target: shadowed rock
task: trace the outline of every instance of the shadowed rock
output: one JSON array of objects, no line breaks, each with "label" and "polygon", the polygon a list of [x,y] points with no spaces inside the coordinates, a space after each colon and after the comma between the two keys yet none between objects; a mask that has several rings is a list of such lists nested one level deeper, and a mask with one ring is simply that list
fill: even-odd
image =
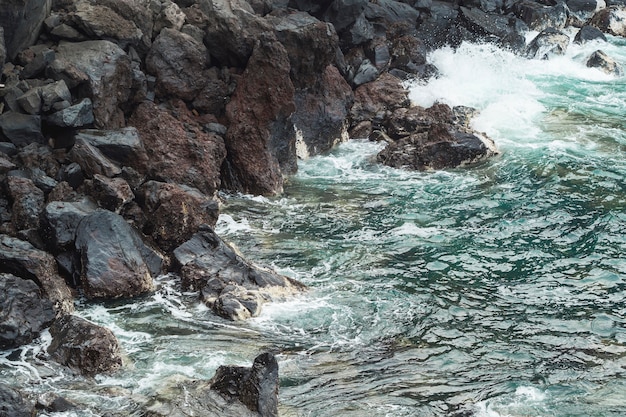
[{"label": "shadowed rock", "polygon": [[0,414],[9,417],[32,417],[35,413],[35,409],[32,403],[26,400],[20,392],[0,382]]},{"label": "shadowed rock", "polygon": [[589,25],[593,26],[605,33],[608,33],[612,35],[624,37],[626,36],[626,5],[619,5],[611,6],[598,11],[590,20]]},{"label": "shadowed rock", "polygon": [[618,76],[618,77],[623,75],[623,67],[601,50],[597,50],[590,56],[586,63],[587,67],[597,68],[608,74]]}]

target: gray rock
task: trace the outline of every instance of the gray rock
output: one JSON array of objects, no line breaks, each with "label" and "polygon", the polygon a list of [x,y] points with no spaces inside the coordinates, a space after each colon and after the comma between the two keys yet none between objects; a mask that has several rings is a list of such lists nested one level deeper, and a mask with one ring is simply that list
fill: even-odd
[{"label": "gray rock", "polygon": [[72,98],[68,86],[64,80],[60,80],[53,83],[47,84],[39,88],[42,100],[42,112],[49,112],[53,107],[56,103],[65,101],[66,102],[71,102]]},{"label": "gray rock", "polygon": [[0,128],[5,137],[9,139],[13,144],[19,147],[23,147],[32,143],[44,143],[45,141],[41,131],[41,116],[29,115],[13,112],[7,112],[0,115]]},{"label": "gray rock", "polygon": [[4,30],[2,26],[0,26],[0,68],[3,68],[7,57],[7,53],[5,43],[4,34]]},{"label": "gray rock", "polygon": [[369,59],[365,59],[361,64],[358,70],[353,79],[353,84],[358,87],[359,86],[375,80],[378,78],[379,72],[377,68],[371,63]]},{"label": "gray rock", "polygon": [[72,106],[68,107],[49,115],[45,118],[46,122],[54,126],[76,128],[87,126],[94,123],[94,116],[92,102],[89,98],[85,98],[78,103]]},{"label": "gray rock", "polygon": [[10,274],[1,273],[0,278],[0,324],[0,349],[11,349],[30,342],[45,328],[51,324],[55,317],[52,303],[43,297],[40,289],[34,281],[23,279]]},{"label": "gray rock", "polygon": [[12,223],[17,230],[33,229],[39,227],[39,217],[44,205],[44,194],[42,190],[36,187],[32,180],[13,176],[8,176],[6,180],[6,185],[10,196],[13,202],[12,209]]},{"label": "gray rock", "polygon": [[561,29],[565,27],[567,22],[567,6],[563,3],[558,3],[554,6],[547,6],[543,4],[529,0],[523,0],[514,4],[513,9],[516,16],[526,23],[531,30],[542,31],[548,28],[552,28]]},{"label": "gray rock", "polygon": [[110,330],[73,315],[68,315],[56,320],[50,329],[52,341],[47,351],[55,361],[74,369],[86,376],[91,376],[116,370],[122,366],[122,360],[118,341]]},{"label": "gray rock", "polygon": [[548,59],[552,56],[565,54],[570,40],[569,36],[558,30],[553,28],[549,28],[540,32],[529,44],[526,51],[526,55],[528,58],[541,59]]},{"label": "gray rock", "polygon": [[611,6],[598,11],[594,14],[589,23],[589,25],[593,26],[606,33],[616,36],[626,37],[626,5],[620,5],[618,6]]},{"label": "gray rock", "polygon": [[79,42],[87,40],[86,36],[73,27],[67,24],[63,23],[53,28],[49,33],[54,37],[63,40],[75,42]]},{"label": "gray rock", "polygon": [[83,218],[76,230],[75,247],[80,256],[81,264],[81,280],[85,294],[89,298],[100,298],[113,299],[123,297],[131,297],[153,291],[154,287],[152,272],[146,255],[150,252],[154,255],[143,241],[139,233],[134,229],[119,215],[109,211],[99,209]]},{"label": "gray rock", "polygon": [[67,183],[74,189],[78,188],[84,181],[85,177],[81,167],[78,163],[74,162],[64,166],[59,172],[59,180]]},{"label": "gray rock", "polygon": [[12,417],[32,417],[36,412],[33,404],[26,400],[20,392],[0,382],[0,411],[3,416]]},{"label": "gray rock", "polygon": [[161,9],[154,22],[152,37],[156,38],[163,28],[171,28],[179,32],[185,22],[186,16],[177,4],[169,0],[166,0],[161,3]]},{"label": "gray rock", "polygon": [[47,244],[49,250],[53,253],[58,253],[73,248],[76,230],[81,220],[92,212],[97,208],[95,204],[89,200],[85,200],[74,202],[54,201],[47,204],[42,214],[41,229],[42,236]]},{"label": "gray rock", "polygon": [[107,157],[121,164],[137,163],[137,161],[144,161],[147,157],[143,144],[135,127],[127,127],[122,129],[112,130],[107,130],[87,129],[78,131],[76,135],[76,140],[80,143],[86,143],[95,147]]},{"label": "gray rock", "polygon": [[608,74],[613,75],[619,77],[623,76],[624,72],[622,66],[609,56],[601,50],[597,50],[590,56],[586,63],[587,67],[598,68],[604,72]]},{"label": "gray rock", "polygon": [[589,25],[585,25],[579,30],[575,36],[574,41],[575,43],[582,44],[594,40],[598,40],[606,42],[607,40],[606,36],[597,28]]},{"label": "gray rock", "polygon": [[17,101],[23,111],[31,115],[36,115],[40,113],[42,105],[42,101],[39,88],[33,88],[17,98]]},{"label": "gray rock", "polygon": [[[95,174],[92,181],[92,193],[101,207],[114,212],[119,213],[122,208],[134,200],[134,195],[128,183],[122,178],[109,178],[99,174]],[[181,212],[179,212],[174,215],[179,216]]]},{"label": "gray rock", "polygon": [[77,137],[74,145],[68,155],[71,160],[79,164],[85,176],[89,178],[96,174],[104,175],[111,178],[120,175],[121,171],[120,167],[107,158],[99,149],[89,144],[81,138]]},{"label": "gray rock", "polygon": [[7,0],[2,2],[2,11],[0,14],[0,27],[4,27],[4,36],[8,59],[12,61],[20,51],[34,44],[38,37],[44,20],[50,13],[52,0]]},{"label": "gray rock", "polygon": [[55,59],[55,55],[54,51],[46,47],[44,47],[37,45],[33,47],[35,53],[33,59],[25,65],[21,73],[21,77],[25,79],[33,78],[41,74],[47,66]]}]

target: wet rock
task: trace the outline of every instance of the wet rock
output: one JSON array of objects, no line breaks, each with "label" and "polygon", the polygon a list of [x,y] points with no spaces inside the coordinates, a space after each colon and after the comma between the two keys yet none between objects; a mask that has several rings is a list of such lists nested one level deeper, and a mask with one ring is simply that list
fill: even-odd
[{"label": "wet rock", "polygon": [[417,37],[422,40],[429,49],[435,49],[447,45],[451,45],[455,46],[459,44],[462,38],[458,24],[459,8],[453,4],[448,2],[435,0],[425,8],[429,11],[425,16],[421,16],[422,21],[417,29]]},{"label": "wet rock", "polygon": [[597,50],[590,56],[586,63],[587,67],[598,68],[604,72],[608,74],[620,77],[624,74],[623,67],[601,50]]},{"label": "wet rock", "polygon": [[89,214],[81,220],[76,230],[75,246],[81,260],[81,280],[85,294],[89,298],[102,298],[113,299],[123,297],[131,297],[154,290],[153,275],[156,272],[154,262],[158,263],[159,255],[144,243],[139,233],[134,229],[119,215],[109,211],[99,209]]},{"label": "wet rock", "polygon": [[569,36],[558,30],[553,28],[549,28],[540,32],[529,44],[526,51],[526,55],[528,58],[541,59],[548,59],[553,56],[558,55],[563,55],[566,51],[570,40]]},{"label": "wet rock", "polygon": [[[76,142],[69,153],[68,156],[70,160],[80,165],[81,170],[84,175],[90,178],[97,174],[103,175],[111,178],[121,174],[121,168],[107,158],[99,149],[91,145],[81,137],[77,137]],[[63,179],[68,181],[69,177]]]},{"label": "wet rock", "polygon": [[11,141],[15,145],[19,147],[25,146],[31,143],[44,143],[44,138],[41,131],[41,120],[40,116],[34,115],[28,115],[10,111],[0,115],[0,128],[5,137]]},{"label": "wet rock", "polygon": [[51,0],[9,0],[3,2],[0,17],[0,25],[4,30],[4,39],[6,47],[7,56],[11,61],[16,57],[17,53],[35,43],[39,35],[44,19],[50,14]]},{"label": "wet rock", "polygon": [[44,410],[48,412],[57,413],[67,412],[78,409],[74,404],[66,399],[51,392],[40,395],[37,399],[35,407],[40,410]]},{"label": "wet rock", "polygon": [[69,288],[62,277],[58,275],[56,262],[51,255],[34,247],[30,243],[4,235],[0,235],[0,272],[7,273],[36,282],[43,291],[44,294],[53,304],[56,315],[67,314],[73,312],[73,297]]},{"label": "wet rock", "polygon": [[[131,60],[117,44],[104,40],[95,40],[76,43],[61,42],[57,48],[57,57],[55,61],[59,67],[55,71],[59,74],[70,73],[76,69],[88,77],[88,82],[84,84],[83,94],[92,100],[95,123],[97,128],[112,129],[122,127],[126,124],[121,107],[125,106],[131,95],[132,81]],[[80,73],[75,76],[66,79],[59,75],[60,79],[64,79],[70,88],[73,83],[71,78],[80,78]]]},{"label": "wet rock", "polygon": [[575,36],[574,42],[579,44],[583,44],[590,41],[596,40],[600,40],[606,42],[607,40],[604,34],[597,28],[589,25],[585,25],[579,30]]},{"label": "wet rock", "polygon": [[2,273],[0,277],[0,324],[0,349],[11,349],[30,342],[45,328],[51,324],[55,317],[52,302],[42,296],[40,289],[34,281],[23,279],[10,274]]},{"label": "wet rock", "polygon": [[543,4],[529,0],[524,0],[514,4],[513,11],[517,17],[526,23],[531,30],[542,31],[549,28],[563,29],[566,25],[568,16],[566,3],[558,3],[554,6],[547,6]]},{"label": "wet rock", "polygon": [[245,260],[223,241],[208,227],[203,226],[192,238],[174,250],[174,256],[179,267],[184,288],[201,289],[203,299],[216,313],[233,320],[247,318],[260,311],[260,303],[274,299],[280,299],[304,290],[304,285],[274,272],[254,265]]},{"label": "wet rock", "polygon": [[205,78],[203,74],[209,63],[207,49],[203,44],[190,36],[173,29],[164,28],[154,42],[146,59],[146,67],[149,72],[157,77],[156,91],[158,95],[165,97],[174,96],[191,102],[205,86]]},{"label": "wet rock", "polygon": [[480,38],[489,39],[492,37],[496,39],[501,39],[508,35],[511,31],[509,24],[509,17],[492,13],[488,13],[478,8],[473,8],[461,7],[460,10],[463,18],[468,28]]},{"label": "wet rock", "polygon": [[230,122],[229,129],[225,139],[227,151],[227,162],[222,172],[222,181],[226,188],[247,193],[271,195],[281,193],[283,189],[283,166],[286,172],[292,171],[296,160],[295,143],[296,136],[291,115],[295,111],[294,94],[295,90],[290,78],[290,66],[287,52],[280,42],[273,37],[268,35],[257,42],[252,55],[244,72],[237,83],[237,87],[226,107],[226,114]]},{"label": "wet rock", "polygon": [[625,37],[626,35],[626,5],[621,5],[617,6],[611,6],[598,11],[590,20],[589,25],[593,26],[605,33],[612,34],[610,35]]},{"label": "wet rock", "polygon": [[93,197],[94,197],[100,206],[108,210],[118,213],[127,205],[134,200],[134,195],[129,184],[122,178],[109,178],[99,174],[95,174],[92,180],[91,188]]},{"label": "wet rock", "polygon": [[219,207],[217,201],[201,193],[197,190],[186,186],[169,183],[165,183],[154,181],[148,181],[138,191],[143,209],[149,221],[143,230],[152,237],[162,250],[169,252],[189,239],[198,231],[200,225],[204,224],[214,227],[219,213]]},{"label": "wet rock", "polygon": [[442,123],[451,125],[454,121],[454,115],[453,111],[449,106],[441,104],[435,104],[428,109],[418,106],[396,109],[385,122],[385,126],[390,137],[395,140],[415,134],[428,132],[433,125]]},{"label": "wet rock", "polygon": [[58,127],[69,128],[77,128],[87,126],[93,124],[94,118],[92,103],[89,98],[85,98],[76,104],[54,113],[46,117],[45,121],[50,124]]},{"label": "wet rock", "polygon": [[42,214],[41,227],[41,234],[48,246],[49,250],[53,253],[57,253],[71,249],[73,246],[77,227],[81,220],[94,211],[98,207],[90,200],[84,199],[81,201],[70,202],[66,201],[54,201],[47,204]]},{"label": "wet rock", "polygon": [[144,145],[149,162],[139,160],[134,164],[129,163],[137,172],[159,181],[176,183],[196,188],[206,195],[211,195],[220,187],[220,169],[226,154],[223,138],[215,134],[205,132],[200,121],[196,119],[183,102],[172,102],[170,109],[160,107],[151,102],[144,102],[136,110],[128,123],[135,126]]},{"label": "wet rock", "polygon": [[143,144],[135,127],[127,127],[122,129],[112,130],[87,129],[78,131],[75,137],[81,142],[94,146],[108,158],[122,165],[135,164],[139,161],[145,162],[147,158]]},{"label": "wet rock", "polygon": [[35,410],[32,404],[24,398],[24,396],[18,391],[0,382],[0,415],[11,417],[31,417],[35,414]]},{"label": "wet rock", "polygon": [[19,230],[38,228],[39,224],[39,215],[43,209],[44,201],[44,192],[36,186],[31,179],[12,176],[8,176],[6,180],[6,184],[9,195],[13,202],[12,207],[12,222],[14,227]]},{"label": "wet rock", "polygon": [[119,343],[111,331],[77,316],[68,315],[56,320],[50,329],[52,341],[47,351],[55,361],[74,369],[86,376],[92,376],[117,370],[122,366],[122,362]]},{"label": "wet rock", "polygon": [[332,23],[336,30],[340,32],[354,24],[363,14],[368,3],[368,0],[334,0],[324,13],[323,18],[326,21]]}]

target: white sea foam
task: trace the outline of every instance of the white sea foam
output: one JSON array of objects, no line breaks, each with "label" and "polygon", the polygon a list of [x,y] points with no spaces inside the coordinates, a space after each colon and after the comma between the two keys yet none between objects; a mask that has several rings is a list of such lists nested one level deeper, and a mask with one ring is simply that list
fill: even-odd
[{"label": "white sea foam", "polygon": [[508,397],[501,397],[496,401],[487,400],[477,403],[474,410],[477,417],[500,417],[533,416],[539,417],[543,415],[541,411],[542,405],[547,399],[547,395],[544,391],[532,386],[521,386],[516,389],[515,393]]},{"label": "white sea foam", "polygon": [[216,225],[215,230],[218,235],[225,235],[240,232],[252,231],[252,228],[249,223],[247,219],[243,218],[238,221],[234,219],[230,214],[221,213],[219,217]]}]

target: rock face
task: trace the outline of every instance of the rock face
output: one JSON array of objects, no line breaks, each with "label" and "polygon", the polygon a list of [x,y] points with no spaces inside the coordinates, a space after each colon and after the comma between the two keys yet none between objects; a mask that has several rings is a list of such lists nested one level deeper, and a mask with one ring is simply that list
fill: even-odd
[{"label": "rock face", "polygon": [[291,116],[295,110],[294,95],[294,88],[290,78],[290,67],[287,51],[275,37],[267,35],[257,42],[246,69],[239,79],[236,89],[226,107],[226,113],[230,123],[226,138],[227,159],[222,175],[222,181],[229,188],[253,194],[280,194],[283,189],[283,174],[293,173],[296,162],[295,141],[296,136]]},{"label": "rock face", "polygon": [[76,230],[75,246],[80,258],[81,264],[80,275],[85,295],[90,298],[109,298],[130,297],[149,292],[154,290],[153,275],[160,272],[160,256],[144,244],[140,236],[121,216],[106,210],[96,210],[81,220]]},{"label": "rock face", "polygon": [[111,331],[79,317],[68,315],[56,320],[49,330],[52,336],[52,342],[47,351],[55,361],[74,369],[86,376],[94,376],[100,373],[111,372],[121,367],[122,361],[118,342]]},{"label": "rock face", "polygon": [[281,276],[270,270],[260,268],[246,261],[229,246],[225,243],[208,227],[204,227],[189,240],[174,250],[174,256],[179,267],[183,282],[185,288],[201,290],[203,301],[208,305],[220,316],[234,320],[239,320],[258,315],[262,304],[269,300],[282,298],[287,295],[296,293],[304,290],[304,286],[286,277]]},{"label": "rock face", "polygon": [[51,324],[55,317],[52,302],[42,296],[40,289],[34,281],[22,279],[10,274],[2,273],[0,279],[0,349],[10,349],[31,342],[43,329]]}]

